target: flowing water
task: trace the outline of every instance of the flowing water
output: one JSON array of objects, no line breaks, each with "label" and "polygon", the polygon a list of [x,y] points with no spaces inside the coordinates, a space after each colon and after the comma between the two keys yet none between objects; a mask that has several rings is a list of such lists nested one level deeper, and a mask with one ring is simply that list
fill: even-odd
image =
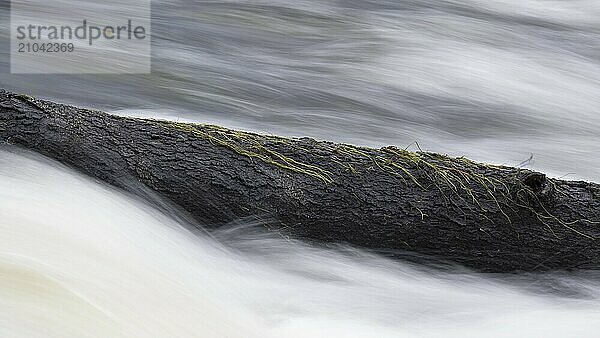
[{"label": "flowing water", "polygon": [[[426,1],[406,0],[269,0],[223,1],[153,0],[152,15],[153,71],[151,75],[68,75],[8,75],[7,42],[0,45],[0,87],[75,104],[142,116],[154,115],[213,123],[244,129],[291,136],[306,136],[370,146],[395,145],[405,147],[418,142],[422,148],[499,164],[517,165],[533,156],[530,166],[559,177],[600,181],[600,16],[600,2],[593,0],[430,0]],[[81,17],[98,9],[96,2],[61,0],[59,4]],[[7,0],[2,0],[1,31],[3,41],[7,39],[8,13]]]},{"label": "flowing water", "polygon": [[[560,178],[600,180],[600,2],[591,0],[455,0],[220,1],[162,0],[153,1],[153,74],[144,75],[8,75],[8,1],[0,3],[0,87],[45,98],[107,110],[117,114],[215,123],[241,129],[290,136],[305,136],[370,146],[398,145],[468,157],[485,162],[527,166]],[[47,159],[13,149],[0,152],[0,336],[5,337],[444,337],[596,337],[600,328],[599,278],[593,274],[572,275],[485,276],[458,270],[450,274],[392,262],[349,249],[329,251],[286,242],[236,227],[209,235],[189,232],[190,225],[175,210],[165,213],[129,196],[82,177]],[[60,1],[81,17],[97,8],[94,3]]]},{"label": "flowing water", "polygon": [[188,231],[185,225],[137,200],[72,172],[68,169],[34,154],[2,151],[0,157],[0,336],[24,338],[83,337],[460,337],[594,337],[600,322],[600,284],[589,276],[527,276],[517,281],[515,276],[485,276],[458,272],[450,274],[425,270],[348,250],[343,252],[325,251],[233,228],[218,235],[231,245],[225,247],[207,236],[198,236]]}]

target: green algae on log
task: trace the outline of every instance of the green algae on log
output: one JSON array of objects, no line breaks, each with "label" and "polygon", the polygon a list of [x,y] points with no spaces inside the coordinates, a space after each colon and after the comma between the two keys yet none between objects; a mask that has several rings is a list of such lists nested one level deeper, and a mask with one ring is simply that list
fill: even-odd
[{"label": "green algae on log", "polygon": [[516,168],[489,165],[427,152],[412,152],[394,147],[375,149],[315,140],[308,138],[294,139],[236,131],[216,126],[119,117],[100,112],[40,100],[0,90],[0,142],[33,150],[66,164],[86,174],[132,192],[130,181],[137,181],[189,212],[200,224],[213,229],[241,219],[258,218],[270,231],[323,244],[349,244],[383,253],[392,257],[419,259],[429,258],[456,263],[481,271],[500,272],[584,268],[600,268],[600,186],[594,183],[566,181],[548,178],[543,174]]}]

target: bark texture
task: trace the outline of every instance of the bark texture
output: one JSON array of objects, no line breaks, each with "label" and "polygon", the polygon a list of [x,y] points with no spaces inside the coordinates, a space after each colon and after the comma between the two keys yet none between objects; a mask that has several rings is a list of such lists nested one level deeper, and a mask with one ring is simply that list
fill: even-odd
[{"label": "bark texture", "polygon": [[292,139],[241,132],[214,126],[117,117],[104,113],[34,99],[27,96],[0,91],[0,142],[31,149],[55,159],[91,176],[125,189],[129,187],[126,180],[135,179],[187,210],[203,225],[214,228],[247,217],[264,218],[270,230],[289,236],[326,243],[347,243],[397,256],[410,252],[455,262],[480,271],[501,272],[600,267],[600,186],[593,183],[565,181],[546,178],[545,174],[514,168],[488,165],[432,153],[410,152],[393,147],[373,149],[313,140],[308,138]]}]

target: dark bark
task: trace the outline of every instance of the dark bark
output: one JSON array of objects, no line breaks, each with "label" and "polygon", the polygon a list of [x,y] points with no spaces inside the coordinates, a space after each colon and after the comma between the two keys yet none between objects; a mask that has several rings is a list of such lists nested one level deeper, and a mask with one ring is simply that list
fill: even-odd
[{"label": "dark bark", "polygon": [[515,168],[486,165],[464,159],[423,152],[414,153],[392,147],[373,149],[317,141],[308,138],[290,139],[239,132],[219,127],[117,117],[103,113],[33,99],[22,95],[0,92],[0,141],[34,150],[71,166],[89,175],[125,189],[129,187],[127,180],[136,179],[189,212],[202,224],[214,228],[247,217],[266,218],[269,229],[283,234],[324,243],[346,243],[399,256],[404,252],[412,252],[458,263],[477,270],[499,272],[581,268],[599,268],[600,261],[600,188],[598,184],[550,179],[542,174]]}]

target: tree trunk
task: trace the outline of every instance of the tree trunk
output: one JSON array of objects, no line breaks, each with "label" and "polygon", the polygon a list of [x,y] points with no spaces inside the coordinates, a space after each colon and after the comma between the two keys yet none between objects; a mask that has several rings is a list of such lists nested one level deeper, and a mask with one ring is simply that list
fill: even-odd
[{"label": "tree trunk", "polygon": [[465,159],[424,152],[411,152],[393,147],[374,149],[312,140],[308,138],[292,139],[241,132],[215,126],[126,118],[34,99],[26,96],[0,91],[0,141],[37,151],[89,175],[127,190],[131,187],[127,180],[136,179],[189,212],[203,225],[211,229],[246,217],[263,218],[267,227],[284,235],[322,243],[346,243],[400,257],[413,253],[461,264],[480,271],[501,272],[600,267],[600,185],[551,179],[540,173],[514,168],[481,164]]}]

